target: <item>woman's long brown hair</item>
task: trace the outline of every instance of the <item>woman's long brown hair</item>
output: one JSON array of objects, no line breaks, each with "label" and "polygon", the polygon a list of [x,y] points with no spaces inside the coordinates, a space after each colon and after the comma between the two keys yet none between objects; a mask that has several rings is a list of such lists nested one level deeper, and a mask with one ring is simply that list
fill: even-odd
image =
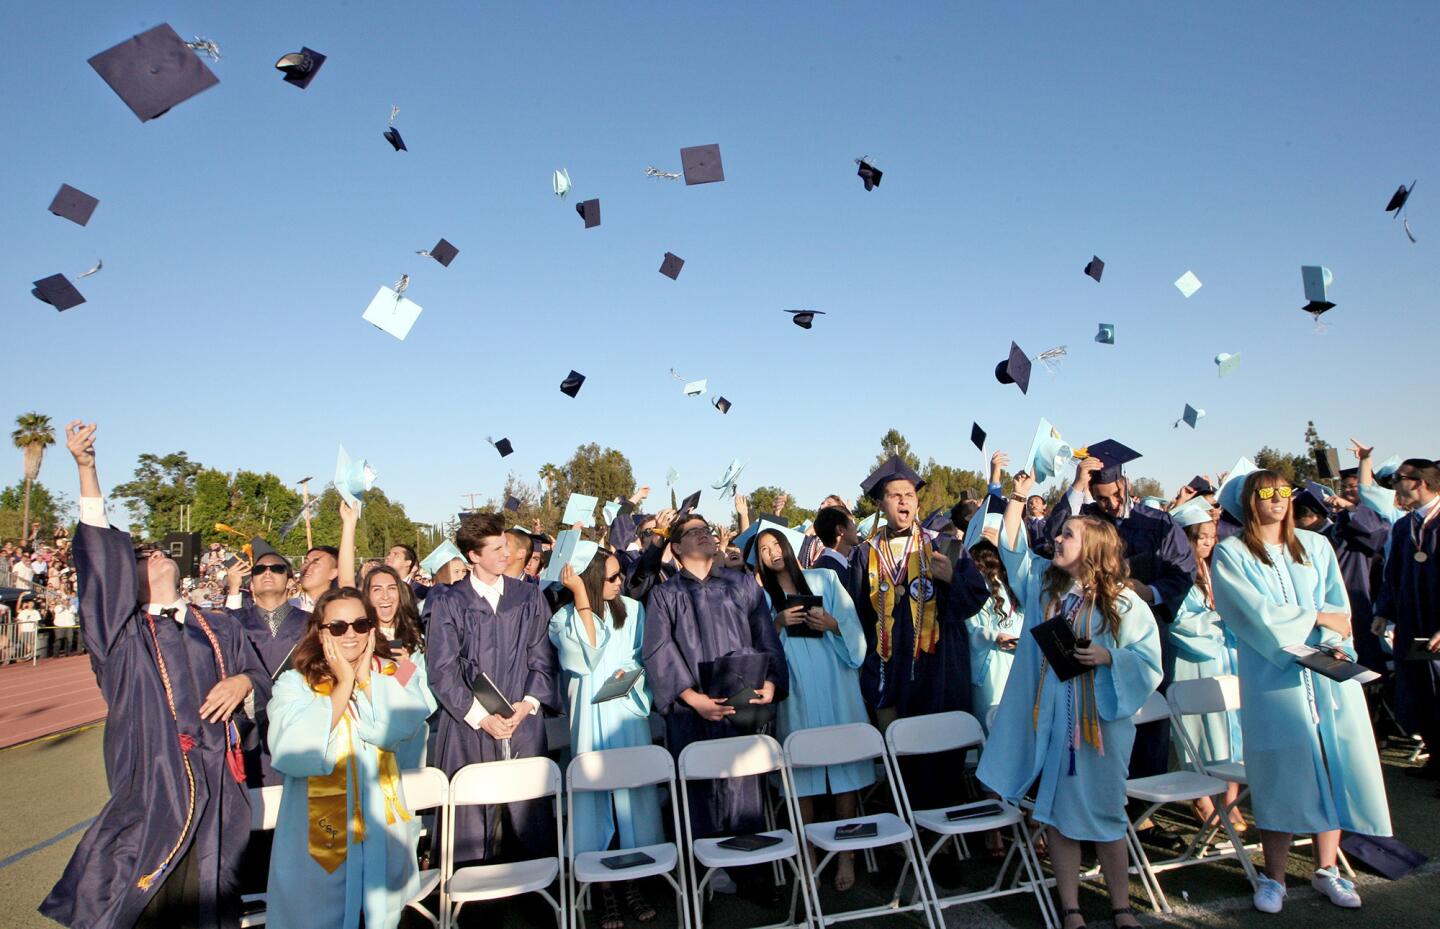
[{"label": "woman's long brown hair", "polygon": [[[1194,583],[1200,590],[1205,599],[1207,605],[1213,610],[1214,606],[1209,560],[1199,558],[1198,551],[1196,557],[1197,568]],[[1214,526],[1213,522],[1191,524],[1183,529],[1193,549],[1198,545],[1200,533],[1205,526]]]},{"label": "woman's long brown hair", "polygon": [[[1289,486],[1288,482],[1278,473],[1268,470],[1257,470],[1247,475],[1242,490],[1242,541],[1250,552],[1264,564],[1273,565],[1259,532],[1259,521],[1255,506],[1257,492],[1260,488]],[[1296,534],[1294,522],[1294,499],[1293,494],[1280,527],[1280,541],[1288,550],[1293,560],[1301,564],[1308,564],[1308,557],[1302,544]]]},{"label": "woman's long brown hair", "polygon": [[294,668],[301,673],[312,690],[323,684],[333,685],[335,680],[325,656],[321,642],[322,626],[326,621],[325,616],[331,604],[343,600],[356,600],[362,605],[376,635],[374,655],[383,658],[391,658],[388,641],[378,632],[378,617],[375,610],[366,600],[359,590],[353,587],[330,589],[320,597],[311,613],[305,634],[294,650],[293,659]]},{"label": "woman's long brown hair", "polygon": [[1077,521],[1083,525],[1080,560],[1074,574],[1051,565],[1043,576],[1043,602],[1052,615],[1057,611],[1072,586],[1078,583],[1101,611],[1106,629],[1113,639],[1117,638],[1121,623],[1119,604],[1129,580],[1128,564],[1124,556],[1124,546],[1116,529],[1112,524],[1092,516],[1078,516],[1066,521],[1066,525]]}]

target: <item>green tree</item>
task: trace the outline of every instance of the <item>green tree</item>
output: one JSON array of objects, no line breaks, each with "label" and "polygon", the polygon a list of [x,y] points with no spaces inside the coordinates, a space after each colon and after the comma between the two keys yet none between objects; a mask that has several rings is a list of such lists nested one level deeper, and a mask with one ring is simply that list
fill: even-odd
[{"label": "green tree", "polygon": [[1300,484],[1316,478],[1317,472],[1313,459],[1305,455],[1286,453],[1267,446],[1255,453],[1253,459],[1258,468],[1274,471],[1293,484]]},{"label": "green tree", "polygon": [[897,456],[918,472],[920,468],[920,461],[918,457],[911,449],[909,442],[897,429],[890,428],[881,439],[881,451],[875,462],[876,467],[893,456]]},{"label": "green tree", "polygon": [[602,448],[596,443],[589,443],[578,447],[568,462],[556,472],[546,472],[545,478],[554,473],[553,489],[549,502],[557,511],[556,520],[563,514],[565,503],[573,492],[598,497],[597,514],[604,503],[631,496],[636,486],[631,465],[624,453],[610,448]]},{"label": "green tree", "polygon": [[1145,477],[1138,477],[1130,479],[1130,491],[1132,496],[1145,497],[1166,497],[1163,485],[1156,479]]},{"label": "green tree", "polygon": [[36,412],[19,414],[16,418],[16,428],[12,433],[12,441],[23,453],[23,479],[25,487],[21,518],[22,526],[28,528],[30,521],[30,488],[38,478],[42,463],[45,448],[55,443],[55,436],[50,417]]},{"label": "green tree", "polygon": [[[374,487],[363,495],[362,508],[356,531],[356,551],[359,558],[382,557],[396,544],[404,543],[418,548],[423,546],[426,535],[419,525],[406,515],[403,505],[390,500],[379,487]],[[332,485],[326,488],[319,498],[312,521],[314,545],[338,546],[340,537],[339,495]],[[304,555],[306,546],[304,533],[293,532],[275,547],[285,555]]]},{"label": "green tree", "polygon": [[38,481],[29,487],[30,505],[27,515],[24,509],[26,490],[24,482],[18,482],[13,486],[0,490],[0,539],[20,540],[29,536],[26,530],[30,521],[40,522],[42,539],[51,538],[56,527],[68,524],[71,518],[72,504],[63,494],[51,491]]},{"label": "green tree", "polygon": [[782,495],[786,497],[786,503],[779,515],[785,518],[791,526],[797,526],[806,520],[814,518],[815,511],[796,505],[794,496],[779,487],[773,486],[763,486],[752,489],[747,495],[751,520],[757,519],[761,514],[774,514],[774,504]]},{"label": "green tree", "polygon": [[919,507],[921,520],[937,508],[942,508],[947,512],[966,494],[972,499],[980,499],[987,491],[987,479],[976,471],[950,467],[939,463],[930,458],[920,473],[926,485],[919,492]]},{"label": "green tree", "polygon": [[133,531],[138,526],[143,527],[145,537],[156,539],[179,528],[181,507],[194,503],[195,480],[204,467],[201,463],[190,460],[186,452],[180,451],[160,456],[148,453],[139,456],[133,479],[113,487],[110,498],[123,502],[129,512]]}]

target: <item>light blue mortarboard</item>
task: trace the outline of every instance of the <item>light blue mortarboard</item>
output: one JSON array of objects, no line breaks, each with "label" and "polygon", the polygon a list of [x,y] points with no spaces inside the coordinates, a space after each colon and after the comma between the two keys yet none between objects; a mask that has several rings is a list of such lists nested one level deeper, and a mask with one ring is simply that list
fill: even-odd
[{"label": "light blue mortarboard", "polygon": [[1062,440],[1058,432],[1046,419],[1042,418],[1039,423],[1033,440],[1025,460],[1024,466],[1035,479],[1037,483],[1042,483],[1054,476],[1064,467],[1073,461],[1073,453],[1071,447]]},{"label": "light blue mortarboard", "polygon": [[683,387],[683,392],[685,396],[690,397],[702,396],[706,393],[708,381],[707,379],[702,379],[685,383]]},{"label": "light blue mortarboard", "polygon": [[1374,466],[1373,475],[1377,480],[1382,479],[1390,479],[1397,472],[1399,467],[1402,463],[1402,459],[1397,455],[1393,455],[1375,467]]},{"label": "light blue mortarboard", "polygon": [[1170,515],[1174,522],[1183,528],[1193,525],[1211,521],[1210,504],[1200,498],[1195,498],[1185,504],[1170,511]]},{"label": "light blue mortarboard", "polygon": [[449,540],[444,540],[432,552],[423,559],[420,566],[427,573],[433,576],[442,567],[455,559],[465,560],[463,555],[455,544]]},{"label": "light blue mortarboard", "polygon": [[1115,344],[1115,325],[1108,323],[1100,323],[1098,326],[1098,331],[1094,338],[1097,343],[1112,345]]},{"label": "light blue mortarboard", "polygon": [[856,523],[857,533],[861,542],[866,541],[888,524],[878,511]]},{"label": "light blue mortarboard", "polygon": [[[762,522],[756,521],[751,528],[757,530],[753,533],[756,537],[761,531],[772,531],[778,533],[789,543],[793,553],[798,560],[801,547],[804,541],[804,535],[790,528],[774,522],[766,521]],[[758,562],[758,543],[752,546],[747,558],[747,562],[754,567]],[[745,551],[742,545],[741,552]]]},{"label": "light blue mortarboard", "polygon": [[1156,496],[1146,496],[1141,498],[1142,505],[1159,510],[1164,511],[1167,502],[1164,498]]},{"label": "light blue mortarboard", "polygon": [[738,480],[746,465],[737,459],[733,459],[720,479],[711,486],[720,492],[720,498],[722,499],[735,493]]},{"label": "light blue mortarboard", "polygon": [[1333,274],[1328,268],[1321,266],[1302,266],[1302,281],[1306,300],[1312,303],[1328,303],[1328,288],[1333,282]]},{"label": "light blue mortarboard", "polygon": [[731,540],[731,544],[744,552],[746,546],[762,528],[769,526],[785,527],[782,517],[769,514],[761,514],[741,533]]},{"label": "light blue mortarboard", "polygon": [[983,531],[987,528],[993,528],[1000,532],[1003,525],[1004,510],[1006,503],[1000,501],[991,494],[987,493],[981,510],[977,510],[967,523],[964,539],[964,547],[967,551],[983,540]]},{"label": "light blue mortarboard", "polygon": [[1259,468],[1247,457],[1242,457],[1230,469],[1220,490],[1218,498],[1222,508],[1238,521],[1243,521],[1242,492],[1246,477]]},{"label": "light blue mortarboard", "polygon": [[666,481],[667,485],[673,486],[678,480],[680,476],[678,471],[672,467],[667,472]]},{"label": "light blue mortarboard", "polygon": [[1203,286],[1201,282],[1195,274],[1188,269],[1181,277],[1174,282],[1174,286],[1188,299]]},{"label": "light blue mortarboard", "polygon": [[539,580],[541,587],[559,585],[562,569],[567,563],[578,573],[582,572],[589,564],[598,550],[598,543],[581,539],[579,530],[568,529],[557,532],[549,561]]},{"label": "light blue mortarboard", "polygon": [[621,504],[617,502],[609,502],[604,505],[602,512],[604,524],[608,526],[613,523],[619,515],[621,508]]},{"label": "light blue mortarboard", "polygon": [[1218,376],[1224,377],[1238,369],[1241,363],[1241,353],[1226,353],[1222,352],[1217,354],[1214,358],[1214,362],[1218,369]]},{"label": "light blue mortarboard", "polygon": [[553,175],[552,182],[553,189],[555,194],[563,199],[571,188],[571,181],[567,170],[562,168],[555,171]]},{"label": "light blue mortarboard", "polygon": [[365,460],[352,461],[342,444],[338,451],[334,482],[337,491],[344,501],[358,512],[362,506],[360,496],[371,488],[377,475]]},{"label": "light blue mortarboard", "polygon": [[571,493],[561,520],[562,525],[569,527],[573,526],[577,522],[587,527],[593,525],[595,508],[598,503],[597,497],[579,493]]},{"label": "light blue mortarboard", "polygon": [[423,310],[420,306],[389,287],[382,285],[363,314],[361,318],[403,342]]}]

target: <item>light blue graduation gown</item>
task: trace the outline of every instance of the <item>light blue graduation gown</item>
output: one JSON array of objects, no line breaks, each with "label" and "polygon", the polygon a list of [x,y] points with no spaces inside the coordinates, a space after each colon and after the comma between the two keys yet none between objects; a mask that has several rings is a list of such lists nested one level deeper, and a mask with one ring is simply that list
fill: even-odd
[{"label": "light blue graduation gown", "polygon": [[[866,641],[853,601],[836,572],[829,569],[809,569],[801,571],[811,592],[822,597],[824,610],[838,620],[839,632],[827,632],[821,637],[792,637],[786,629],[779,634],[790,673],[789,696],[777,705],[777,729],[781,743],[795,730],[868,721],[860,687],[859,670],[866,655]],[[855,791],[875,782],[874,764],[868,761],[798,769],[793,772],[794,791],[800,797]]]},{"label": "light blue graduation gown", "polygon": [[[644,634],[644,607],[636,601],[622,596],[627,616],[620,629],[615,629],[606,605],[603,618],[595,613],[596,645],[590,645],[582,620],[572,604],[567,604],[554,614],[549,625],[549,637],[556,649],[563,675],[572,750],[578,753],[653,744],[648,719],[651,707],[651,693],[644,677],[626,695],[597,705],[590,702],[595,694],[618,671],[639,668]],[[618,823],[620,847],[636,847],[664,842],[658,790],[653,786],[611,792],[578,792],[573,794],[575,847],[577,852],[601,851],[610,847]]]},{"label": "light blue graduation gown", "polygon": [[1017,653],[999,648],[997,637],[1002,633],[1018,637],[1024,629],[1025,619],[1003,588],[998,592],[1003,604],[998,609],[993,599],[987,599],[981,611],[965,620],[969,641],[974,714],[984,727],[990,710],[999,703]]},{"label": "light blue graduation gown", "polygon": [[1376,484],[1362,484],[1357,486],[1361,505],[1368,507],[1379,515],[1387,524],[1392,525],[1401,517],[1405,515],[1405,511],[1399,508],[1395,502],[1395,490],[1388,490]]},{"label": "light blue graduation gown", "polygon": [[1354,681],[1339,683],[1303,668],[1283,647],[1302,644],[1337,646],[1354,658],[1353,642],[1315,625],[1318,611],[1349,612],[1349,601],[1333,547],[1323,536],[1297,528],[1296,533],[1306,553],[1308,564],[1296,564],[1280,546],[1268,548],[1277,566],[1263,564],[1245,546],[1241,537],[1228,538],[1215,548],[1213,575],[1217,607],[1237,641],[1245,759],[1256,822],[1264,830],[1305,834],[1341,829],[1372,835],[1392,834],[1381,768],[1362,686]]},{"label": "light blue graduation gown", "polygon": [[[426,754],[429,725],[419,727],[415,733],[398,744],[394,751],[399,768],[403,771],[417,770],[426,767]],[[420,686],[428,708],[426,715],[427,719],[437,710],[438,704],[429,688],[427,667],[424,652],[415,652],[409,656],[409,660],[416,666],[415,676],[420,682]]]},{"label": "light blue graduation gown", "polygon": [[[266,926],[278,929],[355,929],[363,912],[366,929],[391,929],[398,925],[405,904],[418,890],[418,869],[411,825],[417,814],[387,824],[386,800],[379,782],[379,749],[392,751],[423,726],[431,705],[423,694],[424,682],[415,674],[403,687],[395,677],[372,672],[370,694],[358,694],[351,704],[352,744],[357,776],[347,782],[347,809],[353,810],[358,780],[365,830],[363,843],[348,835],[348,858],[332,873],[325,870],[309,853],[308,778],[332,773],[347,731],[342,720],[331,730],[331,699],[313,692],[299,671],[291,670],[280,675],[267,708],[270,724],[268,735],[273,767],[286,776],[269,868]],[[405,805],[403,788],[397,785],[398,800]]]},{"label": "light blue graduation gown", "polygon": [[[1051,825],[1070,839],[1109,842],[1123,838],[1127,829],[1125,783],[1136,728],[1130,719],[1163,679],[1159,635],[1150,607],[1128,589],[1120,599],[1121,622],[1118,637],[1110,636],[1097,609],[1091,640],[1110,649],[1112,663],[1063,683],[1047,666],[1037,722],[1033,721],[1042,657],[1033,635],[1023,634],[977,773],[980,780],[1006,800],[1017,803],[1039,778],[1035,799],[1035,820]],[[1002,541],[1001,555],[1013,588],[1024,605],[1025,629],[1038,625],[1048,615],[1040,602],[1044,573],[1051,563],[1030,553],[1025,532],[1018,532],[1015,549]],[[1075,717],[1079,717],[1078,687],[1093,674],[1104,754],[1083,740],[1073,755],[1069,746],[1075,720],[1069,711],[1073,699]]]},{"label": "light blue graduation gown", "polygon": [[[1210,609],[1200,588],[1197,584],[1191,588],[1177,610],[1168,631],[1177,657],[1172,681],[1198,680],[1237,673],[1237,662],[1233,637],[1226,630],[1218,612]],[[1239,711],[1184,716],[1180,721],[1192,744],[1198,748],[1203,764],[1243,761]],[[1190,760],[1182,747],[1176,745],[1187,765]]]}]

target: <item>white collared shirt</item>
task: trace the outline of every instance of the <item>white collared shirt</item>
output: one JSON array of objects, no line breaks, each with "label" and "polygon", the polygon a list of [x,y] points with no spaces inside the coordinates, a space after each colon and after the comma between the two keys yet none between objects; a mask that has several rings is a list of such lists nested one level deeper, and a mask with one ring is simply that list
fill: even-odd
[{"label": "white collared shirt", "polygon": [[1416,516],[1417,521],[1423,523],[1427,516],[1434,510],[1437,505],[1440,505],[1440,496],[1435,496],[1427,503],[1417,507],[1412,511]]},{"label": "white collared shirt", "polygon": [[174,616],[175,620],[183,625],[187,617],[187,604],[182,598],[170,604],[151,603],[146,605],[146,612],[153,616],[159,615],[163,609],[173,609],[177,611]]},{"label": "white collared shirt", "polygon": [[[503,574],[498,577],[493,585],[484,582],[472,571],[469,578],[472,588],[488,604],[493,612],[498,615],[499,611],[498,605],[503,594],[506,579]],[[472,698],[472,705],[465,717],[465,722],[474,729],[478,729],[483,721],[489,714],[477,699]],[[530,695],[524,695],[523,700],[532,706],[532,716],[540,713],[541,705],[538,699]]]}]

